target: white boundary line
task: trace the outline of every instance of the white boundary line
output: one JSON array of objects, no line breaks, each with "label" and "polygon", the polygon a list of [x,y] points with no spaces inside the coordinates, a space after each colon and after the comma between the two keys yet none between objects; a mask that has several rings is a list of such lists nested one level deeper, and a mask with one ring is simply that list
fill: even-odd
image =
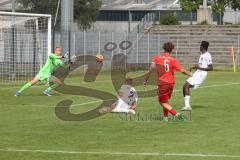
[{"label": "white boundary line", "polygon": [[212,157],[231,158],[240,158],[240,155],[233,155],[215,154],[203,154],[185,153],[169,153],[151,152],[104,152],[98,151],[100,152],[82,151],[77,151],[51,150],[39,150],[21,149],[0,149],[0,152],[21,152],[40,153],[49,153],[68,154],[81,154],[100,155],[119,155],[138,156],[165,156],[184,157]]},{"label": "white boundary line", "polygon": [[[151,152],[145,152],[139,153],[135,152],[90,152],[76,151],[72,151],[54,150],[39,150],[21,149],[0,149],[0,152],[22,152],[41,153],[49,153],[68,154],[88,154],[97,155],[95,154],[102,155],[119,155],[138,156],[164,156],[183,157],[210,157],[229,158],[240,158],[240,155],[232,155],[214,154],[203,154],[185,153],[169,153]],[[198,88],[209,88],[226,86],[235,85],[239,85],[240,83],[231,83],[227,84],[217,85],[212,85],[201,87]],[[91,103],[102,102],[97,100],[96,101],[92,101],[84,103],[73,105],[74,106],[89,104]],[[175,90],[175,92],[178,92],[182,90],[180,90]]]},{"label": "white boundary line", "polygon": [[[211,88],[215,88],[225,86],[239,85],[240,85],[240,82],[236,82],[232,83],[220,84],[214,85],[210,85],[197,88],[198,89]],[[178,92],[183,90],[174,90],[174,92]]]}]

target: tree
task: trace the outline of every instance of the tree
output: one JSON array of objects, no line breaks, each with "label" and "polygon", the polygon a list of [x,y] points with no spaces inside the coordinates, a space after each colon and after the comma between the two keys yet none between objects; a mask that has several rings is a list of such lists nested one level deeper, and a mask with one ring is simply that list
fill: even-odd
[{"label": "tree", "polygon": [[180,24],[177,16],[176,16],[169,12],[169,13],[164,14],[161,18],[160,20],[160,24],[163,25],[179,25]]},{"label": "tree", "polygon": [[[101,1],[99,0],[74,0],[74,20],[77,22],[79,29],[85,30],[91,27],[91,24],[96,21],[96,19],[99,9],[101,6]],[[50,14],[53,16],[53,20],[56,12],[58,0],[17,0],[17,2],[23,6],[21,7],[27,9],[31,12],[46,14]]]},{"label": "tree", "polygon": [[183,11],[189,13],[194,11],[198,11],[196,10],[200,8],[198,7],[203,4],[203,0],[180,0],[180,4]]},{"label": "tree", "polygon": [[[234,9],[235,10],[240,9],[240,1],[238,0],[208,0],[208,1],[211,5],[214,12],[219,13],[220,13],[221,17],[220,23],[222,24],[222,20],[224,15],[225,9],[226,7],[230,7]],[[203,0],[180,0],[180,3],[182,10],[188,13],[194,11],[196,11],[199,7],[199,6],[203,4]]]},{"label": "tree", "polygon": [[85,30],[91,27],[92,22],[95,22],[96,20],[97,15],[100,7],[101,7],[101,1],[99,0],[75,0],[74,3],[74,18],[78,25],[79,29]]},{"label": "tree", "polygon": [[238,0],[232,0],[230,3],[230,4],[235,11],[238,9],[240,9],[240,1]]},{"label": "tree", "polygon": [[199,10],[199,6],[203,4],[203,0],[180,0],[180,4],[183,11],[187,13],[190,13],[191,15],[191,25],[192,23],[192,12],[196,12],[197,10],[198,8]]},{"label": "tree", "polygon": [[222,20],[224,15],[225,9],[226,7],[230,7],[234,9],[235,10],[240,9],[240,1],[238,0],[212,0],[212,5],[213,11],[214,11],[221,14],[221,18],[220,22],[222,25]]}]

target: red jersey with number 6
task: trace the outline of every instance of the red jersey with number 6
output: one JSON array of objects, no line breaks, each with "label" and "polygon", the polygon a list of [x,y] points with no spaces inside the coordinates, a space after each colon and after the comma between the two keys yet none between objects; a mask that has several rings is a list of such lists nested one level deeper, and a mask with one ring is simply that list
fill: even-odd
[{"label": "red jersey with number 6", "polygon": [[173,84],[175,83],[174,73],[175,71],[178,72],[183,68],[178,61],[174,58],[169,55],[171,54],[165,53],[157,56],[155,56],[153,57],[152,64],[153,62],[156,66],[158,78],[157,81],[158,85],[160,85],[164,83]]}]

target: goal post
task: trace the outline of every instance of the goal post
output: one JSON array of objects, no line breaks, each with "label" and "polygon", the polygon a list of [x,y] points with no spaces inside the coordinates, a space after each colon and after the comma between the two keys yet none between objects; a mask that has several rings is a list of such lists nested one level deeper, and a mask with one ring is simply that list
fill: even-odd
[{"label": "goal post", "polygon": [[28,80],[34,76],[41,67],[46,59],[47,54],[51,52],[51,44],[52,35],[51,31],[52,25],[51,15],[45,14],[19,13],[15,12],[0,12],[0,75],[0,82],[9,82],[11,83],[16,82],[16,83]]}]

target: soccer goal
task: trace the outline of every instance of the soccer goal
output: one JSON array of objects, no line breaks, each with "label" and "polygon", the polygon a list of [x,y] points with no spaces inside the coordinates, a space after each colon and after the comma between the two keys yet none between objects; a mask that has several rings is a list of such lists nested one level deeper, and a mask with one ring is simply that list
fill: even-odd
[{"label": "soccer goal", "polygon": [[0,12],[0,83],[11,83],[13,84],[28,80],[37,73],[42,66],[47,56],[48,52],[51,52],[51,15],[39,14],[24,13],[8,12]]}]

